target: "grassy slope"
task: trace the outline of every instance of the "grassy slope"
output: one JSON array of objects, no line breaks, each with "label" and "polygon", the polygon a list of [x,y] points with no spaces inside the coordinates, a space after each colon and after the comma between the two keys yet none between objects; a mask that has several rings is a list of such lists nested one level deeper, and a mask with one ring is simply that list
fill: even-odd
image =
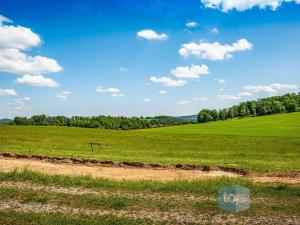
[{"label": "grassy slope", "polygon": [[[300,171],[300,113],[291,113],[238,120],[214,122],[214,123],[191,125],[132,131],[119,131],[62,127],[40,127],[0,126],[0,152],[13,152],[27,154],[33,154],[74,157],[105,159],[110,160],[168,163],[185,163],[207,165],[219,165],[245,168],[255,171]],[[91,153],[88,142],[99,142],[103,143],[103,149],[98,152]]]},{"label": "grassy slope", "polygon": [[[296,185],[295,187],[283,185],[263,185],[255,184],[242,178],[221,178],[188,182],[184,181],[161,182],[149,181],[136,182],[134,181],[123,181],[119,182],[102,179],[95,179],[87,177],[48,176],[28,171],[16,171],[8,173],[0,172],[0,183],[11,182],[22,182],[27,185],[26,188],[0,187],[0,195],[1,201],[14,200],[24,204],[29,203],[35,203],[43,205],[48,204],[54,204],[63,207],[71,207],[95,210],[108,210],[112,209],[121,210],[132,210],[170,212],[192,212],[196,214],[204,214],[208,216],[212,216],[220,214],[227,215],[231,214],[217,208],[217,194],[219,188],[233,183],[242,185],[250,189],[251,193],[251,208],[234,216],[247,216],[251,217],[262,216],[266,217],[275,216],[280,218],[282,216],[288,217],[299,216],[299,199],[300,189]],[[68,215],[37,213],[18,213],[10,211],[0,211],[0,223],[7,224],[101,224],[151,224],[147,219],[140,221],[122,218],[118,218],[113,216],[100,217],[94,216]],[[60,190],[66,190],[71,187],[76,187],[78,190],[103,191],[104,195],[87,194],[76,192],[78,194],[71,194],[67,192],[61,193],[44,189],[31,189],[32,186],[43,186],[49,188],[57,187]]]}]

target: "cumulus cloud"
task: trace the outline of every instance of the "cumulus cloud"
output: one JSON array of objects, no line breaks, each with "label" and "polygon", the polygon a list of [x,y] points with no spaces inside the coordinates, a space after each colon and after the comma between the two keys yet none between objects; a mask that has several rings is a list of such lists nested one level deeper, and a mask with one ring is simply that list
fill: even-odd
[{"label": "cumulus cloud", "polygon": [[145,29],[143,30],[142,30],[137,33],[137,37],[142,38],[149,40],[166,40],[168,39],[168,35],[164,33],[162,33],[160,34],[150,29]]},{"label": "cumulus cloud", "polygon": [[122,94],[120,89],[111,87],[106,87],[108,88],[100,86],[96,88],[96,92],[101,93],[107,93],[111,94],[112,97],[122,97],[125,95],[123,94]]},{"label": "cumulus cloud", "polygon": [[292,90],[297,88],[297,85],[291,84],[287,84],[273,83],[275,84],[267,85],[248,85],[244,86],[244,90],[249,92],[254,93],[262,92],[270,94],[275,94],[279,92],[279,91],[286,90]]},{"label": "cumulus cloud", "polygon": [[221,78],[222,79],[216,79],[216,81],[220,84],[224,84],[226,81],[225,80]]},{"label": "cumulus cloud", "polygon": [[153,83],[160,83],[164,85],[164,86],[171,87],[178,87],[186,85],[188,82],[184,80],[174,80],[168,77],[159,77],[151,76],[150,79]]},{"label": "cumulus cloud", "polygon": [[191,104],[191,101],[189,100],[179,100],[181,101],[177,101],[176,104],[180,105],[184,105]]},{"label": "cumulus cloud", "polygon": [[214,28],[210,30],[212,31],[211,32],[216,34],[220,33],[219,32],[218,28]]},{"label": "cumulus cloud", "polygon": [[0,15],[0,26],[4,25],[2,24],[5,23],[11,23],[12,21],[8,18],[2,15]]},{"label": "cumulus cloud", "polygon": [[166,91],[165,90],[161,90],[157,92],[160,94],[166,94]]},{"label": "cumulus cloud", "polygon": [[241,97],[233,95],[217,95],[218,99],[223,100],[240,100],[241,98]]},{"label": "cumulus cloud", "polygon": [[235,9],[238,11],[243,11],[257,7],[261,9],[270,8],[275,11],[282,3],[287,2],[295,2],[296,4],[300,4],[300,0],[201,0],[205,7],[210,8],[218,9],[224,12],[227,12],[231,10]]},{"label": "cumulus cloud", "polygon": [[19,74],[23,74],[27,73],[32,74],[40,74],[54,72],[58,72],[62,70],[62,67],[53,59],[37,55],[38,56],[30,56],[24,53],[17,49],[10,48],[4,49],[0,48],[0,71],[11,73]]},{"label": "cumulus cloud", "polygon": [[286,84],[274,83],[269,86],[276,90],[280,91],[281,90],[285,90],[290,89],[290,90],[298,88],[297,87],[297,85],[291,84]]},{"label": "cumulus cloud", "polygon": [[239,96],[244,97],[249,97],[253,95],[251,92],[244,91],[246,92],[241,92],[237,95]]},{"label": "cumulus cloud", "polygon": [[96,88],[96,92],[103,93],[120,93],[121,91],[121,90],[117,88],[109,87],[108,88],[102,87],[101,86]]},{"label": "cumulus cloud", "polygon": [[16,96],[17,94],[17,92],[13,89],[0,89],[0,96]]},{"label": "cumulus cloud", "polygon": [[23,50],[25,50],[35,46],[38,46],[41,42],[41,40],[39,36],[31,31],[30,29],[25,27],[19,26],[8,25],[4,25],[4,23],[8,23],[12,22],[8,19],[9,18],[4,17],[0,18],[0,48],[13,48]]},{"label": "cumulus cloud", "polygon": [[[62,70],[62,67],[57,63],[55,59],[45,57],[39,55],[31,56],[23,51],[39,46],[42,42],[38,34],[32,32],[30,28],[19,26],[11,25],[12,21],[4,16],[0,15],[0,72],[4,72],[17,74],[24,75],[17,79],[17,83],[21,83],[28,84],[35,86],[41,86],[54,87],[59,85],[56,82],[49,78],[45,78],[40,74],[58,72]],[[23,74],[32,74],[30,75],[25,75]]]},{"label": "cumulus cloud", "polygon": [[23,76],[17,79],[16,82],[16,83],[20,84],[24,84],[32,86],[43,87],[48,87],[52,88],[60,86],[59,85],[58,83],[50,78],[47,78],[41,75],[23,75]]},{"label": "cumulus cloud", "polygon": [[202,75],[209,74],[209,70],[207,65],[201,64],[203,65],[193,65],[190,67],[178,67],[172,70],[171,71],[172,74],[179,78],[186,78],[197,79]]},{"label": "cumulus cloud", "polygon": [[192,55],[197,56],[203,59],[213,60],[214,61],[227,59],[233,57],[232,53],[236,52],[241,51],[251,50],[253,45],[253,44],[245,39],[241,39],[236,42],[230,45],[229,44],[225,44],[223,45],[218,42],[211,43],[201,42],[200,43],[192,42],[185,44],[183,44],[178,53],[184,57],[187,57]]},{"label": "cumulus cloud", "polygon": [[66,101],[68,97],[72,94],[70,91],[64,91],[59,93],[56,95],[56,99],[57,98],[63,101]]},{"label": "cumulus cloud", "polygon": [[191,21],[186,23],[186,27],[190,28],[194,28],[198,26],[198,23],[194,21]]}]

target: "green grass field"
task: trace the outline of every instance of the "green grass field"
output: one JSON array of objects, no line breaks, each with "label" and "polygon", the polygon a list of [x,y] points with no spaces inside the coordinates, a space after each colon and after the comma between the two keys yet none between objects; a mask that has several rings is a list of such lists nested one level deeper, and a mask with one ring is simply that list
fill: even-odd
[{"label": "green grass field", "polygon": [[[45,175],[28,171],[14,171],[7,173],[0,172],[0,204],[8,209],[0,211],[0,224],[7,224],[137,224],[215,224],[215,219],[221,218],[229,224],[292,224],[299,220],[300,198],[300,190],[298,186],[278,185],[265,185],[255,184],[243,178],[218,178],[205,180],[160,182],[152,181],[114,181],[102,179],[94,179],[90,177],[72,177],[53,175]],[[251,207],[245,211],[234,213],[227,212],[218,208],[217,201],[219,188],[231,184],[238,184],[251,189]],[[101,215],[101,212],[109,212],[109,215]],[[88,212],[99,212],[94,215]]]},{"label": "green grass field", "polygon": [[[300,113],[290,113],[228,121],[224,121],[202,124],[188,125],[141,130],[125,131],[62,127],[0,126],[0,152],[7,152],[25,154],[87,158],[120,161],[131,161],[165,163],[179,163],[217,166],[224,166],[242,168],[252,171],[259,172],[269,171],[274,172],[300,172]],[[91,152],[88,142],[102,142],[103,148],[99,151]]]},{"label": "green grass field", "polygon": [[[0,224],[144,224],[213,224],[217,221],[228,224],[297,224],[299,220],[299,202],[300,190],[299,185],[277,184],[256,184],[246,177],[234,178],[225,177],[191,181],[179,180],[167,182],[151,181],[118,181],[92,178],[87,176],[73,177],[42,174],[26,170],[24,171],[0,172]],[[225,166],[243,168],[256,172],[267,171],[281,173],[300,171],[300,113],[285,114],[210,123],[139,130],[123,131],[62,127],[12,126],[0,126],[0,152],[99,159],[108,160],[165,163],[178,163]],[[249,209],[238,213],[231,213],[218,208],[217,200],[219,188],[233,184],[238,184],[248,188],[251,193],[251,205]],[[103,144],[103,148],[92,153],[88,142],[99,142]]]}]

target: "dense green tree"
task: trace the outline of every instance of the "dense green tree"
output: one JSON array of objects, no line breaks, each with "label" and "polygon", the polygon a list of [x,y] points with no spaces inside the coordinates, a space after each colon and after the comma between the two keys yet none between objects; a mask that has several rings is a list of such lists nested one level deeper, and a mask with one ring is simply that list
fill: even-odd
[{"label": "dense green tree", "polygon": [[215,120],[214,119],[212,110],[206,109],[204,109],[200,111],[198,115],[197,119],[199,123],[203,123],[211,121]]},{"label": "dense green tree", "polygon": [[257,101],[252,101],[242,102],[238,105],[233,105],[232,107],[225,109],[221,109],[217,112],[216,110],[205,109],[200,111],[198,115],[198,122],[200,123],[218,120],[222,120],[254,116],[258,116],[278,113],[293,112],[300,111],[300,93],[296,94],[292,93],[293,94],[286,94],[282,96],[275,96],[267,98],[258,99]]},{"label": "dense green tree", "polygon": [[15,117],[13,124],[20,125],[25,125],[62,126],[82,127],[87,128],[117,129],[127,130],[132,129],[137,129],[153,127],[162,126],[172,125],[176,125],[190,123],[190,121],[174,117],[164,116],[154,117],[146,119],[142,118],[134,117],[129,118],[125,117],[96,116],[92,117],[88,117],[74,116],[70,118],[63,116],[56,116],[52,117],[44,115],[35,115],[30,118],[22,117]]}]

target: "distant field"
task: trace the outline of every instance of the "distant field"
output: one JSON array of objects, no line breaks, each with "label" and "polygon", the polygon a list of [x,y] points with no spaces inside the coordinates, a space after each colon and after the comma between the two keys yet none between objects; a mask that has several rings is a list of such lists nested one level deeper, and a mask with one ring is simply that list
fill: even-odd
[{"label": "distant field", "polygon": [[[121,161],[131,161],[165,163],[179,163],[236,167],[258,172],[271,171],[277,172],[292,171],[300,172],[300,113],[290,113],[237,120],[216,122],[212,123],[189,125],[130,131],[120,131],[63,127],[42,127],[10,126],[4,125],[0,126],[0,152],[8,152],[26,154],[87,158]],[[101,142],[104,148],[99,151],[91,152],[89,142]]]}]

